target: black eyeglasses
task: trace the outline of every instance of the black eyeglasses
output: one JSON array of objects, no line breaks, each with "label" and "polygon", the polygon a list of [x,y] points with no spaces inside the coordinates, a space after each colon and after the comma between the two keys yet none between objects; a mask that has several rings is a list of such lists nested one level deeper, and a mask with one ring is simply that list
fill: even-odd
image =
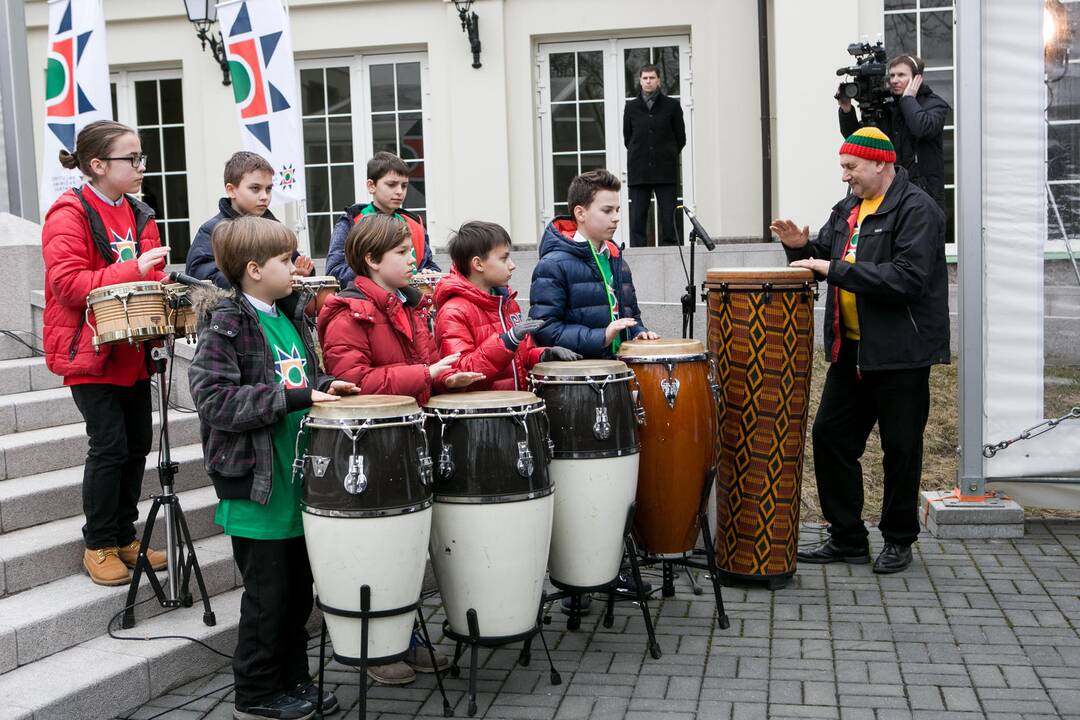
[{"label": "black eyeglasses", "polygon": [[147,154],[142,154],[134,155],[101,158],[99,159],[110,161],[126,161],[130,163],[133,169],[145,169],[147,164]]}]

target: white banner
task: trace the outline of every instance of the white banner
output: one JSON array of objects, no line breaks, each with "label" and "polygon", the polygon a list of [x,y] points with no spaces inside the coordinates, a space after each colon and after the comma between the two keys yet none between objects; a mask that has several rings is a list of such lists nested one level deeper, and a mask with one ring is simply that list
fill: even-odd
[{"label": "white banner", "polygon": [[83,177],[79,170],[66,170],[57,162],[60,149],[75,152],[75,138],[81,129],[92,122],[112,119],[112,112],[105,29],[101,0],[51,0],[49,4],[49,30],[46,75],[44,147],[39,203],[43,217],[56,198],[66,190],[82,183]]},{"label": "white banner", "polygon": [[233,89],[245,149],[263,156],[274,168],[274,193],[278,200],[299,201],[305,200],[304,161],[296,78],[289,22],[281,0],[232,0],[218,5],[218,15],[230,68]]}]

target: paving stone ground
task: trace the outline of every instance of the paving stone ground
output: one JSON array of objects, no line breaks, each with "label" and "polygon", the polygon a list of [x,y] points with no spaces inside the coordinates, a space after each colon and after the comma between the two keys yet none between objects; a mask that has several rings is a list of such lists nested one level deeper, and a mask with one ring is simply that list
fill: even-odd
[{"label": "paving stone ground", "polygon": [[[529,667],[515,666],[520,646],[480,651],[478,718],[514,720],[755,720],[767,718],[816,718],[840,720],[991,720],[1080,718],[1080,521],[1030,521],[1023,539],[941,541],[922,535],[912,567],[898,575],[876,576],[867,565],[800,566],[790,586],[775,592],[756,586],[724,588],[724,600],[732,626],[724,632],[716,627],[712,594],[693,595],[684,576],[676,579],[677,596],[649,601],[663,655],[658,661],[648,655],[641,612],[632,603],[617,603],[614,627],[605,629],[594,611],[576,632],[567,632],[564,617],[555,610],[545,632],[563,683],[551,686],[544,654],[536,642]],[[227,720],[232,717],[231,673],[227,667],[144,705],[128,717],[139,720]],[[369,688],[368,717],[372,720],[441,719],[441,704],[432,675],[421,675],[413,686]],[[356,717],[360,676],[354,669],[330,662],[325,678],[352,717]],[[445,682],[456,717],[466,717],[467,669]],[[440,640],[441,609],[435,603],[427,607],[435,640]],[[812,541],[820,529],[805,528],[802,541]],[[318,662],[317,647],[311,651],[313,668]],[[179,707],[213,690],[217,692]],[[452,652],[448,641],[439,648]]]}]

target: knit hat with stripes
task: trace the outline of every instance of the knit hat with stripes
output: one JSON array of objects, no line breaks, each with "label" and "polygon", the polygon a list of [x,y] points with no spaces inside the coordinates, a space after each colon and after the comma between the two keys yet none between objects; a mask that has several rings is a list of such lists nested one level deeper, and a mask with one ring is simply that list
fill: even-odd
[{"label": "knit hat with stripes", "polygon": [[889,137],[875,127],[863,127],[848,137],[840,148],[840,155],[847,154],[871,160],[892,163],[896,162],[896,155],[894,147]]}]

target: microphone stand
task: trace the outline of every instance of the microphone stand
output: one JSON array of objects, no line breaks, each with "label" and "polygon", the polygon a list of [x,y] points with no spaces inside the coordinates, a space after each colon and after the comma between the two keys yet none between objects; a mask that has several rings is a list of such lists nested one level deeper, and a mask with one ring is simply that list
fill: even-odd
[{"label": "microphone stand", "polygon": [[695,250],[699,237],[697,229],[692,226],[689,235],[690,257],[688,283],[685,288],[685,294],[681,297],[682,313],[682,338],[694,338],[694,317],[696,309],[695,282],[696,278],[695,271]]}]

